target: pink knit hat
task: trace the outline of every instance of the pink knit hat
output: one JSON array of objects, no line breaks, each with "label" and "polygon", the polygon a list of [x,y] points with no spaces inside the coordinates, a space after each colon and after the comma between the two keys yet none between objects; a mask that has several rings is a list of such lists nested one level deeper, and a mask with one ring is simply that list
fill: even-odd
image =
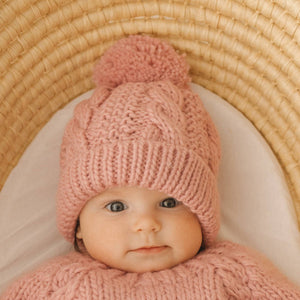
[{"label": "pink knit hat", "polygon": [[131,36],[117,41],[102,57],[94,70],[94,80],[97,86],[91,98],[80,103],[74,111],[74,116],[66,127],[61,150],[61,170],[57,201],[57,221],[59,230],[68,241],[73,242],[75,226],[81,210],[88,200],[110,187],[119,186],[138,186],[161,191],[181,201],[197,214],[202,227],[204,244],[208,246],[215,240],[219,226],[219,206],[216,177],[220,158],[220,144],[216,130],[198,95],[192,92],[188,84],[190,80],[188,73],[189,68],[183,56],[179,55],[171,46],[162,40],[145,36]]}]

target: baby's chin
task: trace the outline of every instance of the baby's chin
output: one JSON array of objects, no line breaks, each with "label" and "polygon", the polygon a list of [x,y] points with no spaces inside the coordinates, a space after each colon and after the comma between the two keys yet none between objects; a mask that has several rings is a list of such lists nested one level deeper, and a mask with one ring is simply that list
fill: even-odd
[{"label": "baby's chin", "polygon": [[140,263],[135,263],[127,265],[115,266],[113,267],[120,270],[131,273],[140,273],[153,272],[157,272],[175,267],[186,260],[182,260],[184,261],[163,262],[154,262],[152,261]]},{"label": "baby's chin", "polygon": [[174,265],[167,266],[167,265],[146,266],[140,266],[136,265],[128,267],[122,268],[118,268],[121,270],[130,273],[139,273],[154,272],[163,271],[161,270],[169,269],[177,265],[178,264],[174,264]]}]

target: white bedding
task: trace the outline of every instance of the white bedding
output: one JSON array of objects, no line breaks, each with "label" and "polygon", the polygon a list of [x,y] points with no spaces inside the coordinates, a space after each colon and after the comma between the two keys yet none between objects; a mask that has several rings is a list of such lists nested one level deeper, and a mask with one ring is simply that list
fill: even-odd
[{"label": "white bedding", "polygon": [[[268,256],[278,268],[300,287],[300,234],[297,228],[296,218],[291,198],[281,169],[275,157],[263,138],[247,119],[225,101],[212,93],[192,83],[193,90],[198,92],[211,115],[220,133],[222,144],[222,160],[219,181],[219,187],[221,198],[222,221],[219,238],[232,240],[253,247]],[[0,293],[13,280],[21,274],[35,267],[43,261],[55,256],[69,251],[72,247],[59,234],[55,225],[55,197],[59,171],[59,150],[65,124],[70,119],[75,104],[91,95],[91,91],[77,98],[62,110],[57,112],[42,130],[28,148],[15,168],[11,173],[0,195]]]}]

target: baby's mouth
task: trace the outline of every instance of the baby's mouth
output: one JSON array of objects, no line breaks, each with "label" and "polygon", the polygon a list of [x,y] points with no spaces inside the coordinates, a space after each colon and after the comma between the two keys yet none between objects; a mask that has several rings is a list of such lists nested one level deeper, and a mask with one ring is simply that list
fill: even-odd
[{"label": "baby's mouth", "polygon": [[149,246],[141,247],[136,249],[130,250],[133,252],[143,254],[152,254],[159,253],[168,249],[169,247],[164,245],[162,246]]}]

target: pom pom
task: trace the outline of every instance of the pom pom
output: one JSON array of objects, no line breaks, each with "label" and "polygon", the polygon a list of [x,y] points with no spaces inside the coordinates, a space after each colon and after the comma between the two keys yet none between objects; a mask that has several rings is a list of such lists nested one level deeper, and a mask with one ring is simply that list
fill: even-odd
[{"label": "pom pom", "polygon": [[146,36],[135,35],[117,41],[112,47],[107,50],[96,65],[93,78],[95,83],[99,86],[115,87],[127,82],[150,82],[164,80],[169,80],[179,87],[186,87],[190,80],[188,73],[190,67],[185,60],[184,55],[179,55],[171,45],[159,39]]}]

